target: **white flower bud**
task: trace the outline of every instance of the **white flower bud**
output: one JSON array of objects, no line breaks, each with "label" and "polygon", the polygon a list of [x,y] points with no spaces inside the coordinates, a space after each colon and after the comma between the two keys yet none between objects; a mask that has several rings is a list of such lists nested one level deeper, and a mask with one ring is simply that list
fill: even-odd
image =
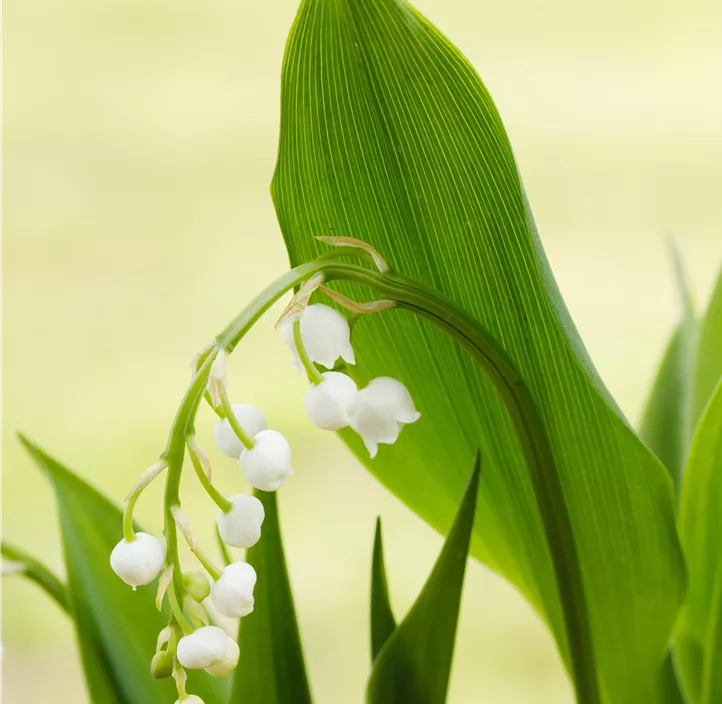
[{"label": "white flower bud", "polygon": [[281,487],[293,472],[290,465],[291,459],[291,452],[289,444],[282,434],[273,430],[263,430],[254,437],[255,443],[253,448],[244,450],[240,458],[241,469],[246,479],[254,488],[264,491],[274,491]]},{"label": "white flower bud", "polygon": [[239,647],[235,640],[227,636],[227,647],[223,658],[217,663],[209,667],[204,668],[207,673],[216,678],[222,678],[228,676],[237,666],[240,653]]},{"label": "white flower bud", "polygon": [[137,532],[134,540],[129,542],[124,539],[115,546],[110,557],[111,568],[122,580],[134,588],[151,582],[163,567],[166,553],[165,544],[156,537],[142,532]]},{"label": "white flower bud", "polygon": [[356,398],[358,390],[354,381],[347,375],[336,372],[324,372],[323,381],[310,387],[305,398],[305,406],[307,414],[312,423],[321,429],[334,431],[350,425],[350,413]]},{"label": "white flower bud", "polygon": [[[301,314],[300,320],[301,338],[307,353],[311,360],[331,369],[339,357],[343,358],[348,364],[355,364],[355,356],[350,340],[350,328],[346,317],[331,307],[321,304],[313,304],[307,306]],[[293,334],[293,321],[289,320],[282,324],[281,330],[284,340],[294,355],[294,361],[299,372],[303,372],[303,366],[297,352]]]},{"label": "white flower bud", "polygon": [[412,423],[419,419],[421,414],[417,412],[409,392],[401,382],[389,377],[379,377],[371,381],[365,388],[358,392],[351,414],[351,426],[362,438],[372,458],[376,456],[379,443],[394,444],[404,424]]},{"label": "white flower bud", "polygon": [[228,514],[220,510],[218,516],[218,527],[221,538],[228,545],[239,548],[249,548],[256,544],[260,538],[262,525],[265,515],[264,507],[260,500],[253,496],[245,494],[240,494],[229,497],[232,507]]},{"label": "white flower bud", "polygon": [[188,669],[201,669],[213,666],[221,662],[226,654],[229,639],[225,631],[216,626],[204,626],[181,638],[178,643],[176,653],[178,660],[182,666]]},{"label": "white flower bud", "polygon": [[[227,419],[225,418],[218,421],[215,427],[214,436],[216,444],[223,453],[234,459],[238,459],[244,449],[242,442],[235,433]],[[266,429],[266,420],[264,414],[256,407],[245,404],[234,404],[232,408],[235,416],[243,430],[251,437]]]},{"label": "white flower bud", "polygon": [[211,595],[214,606],[222,615],[234,618],[246,616],[253,611],[254,603],[253,590],[257,579],[255,571],[251,565],[245,562],[235,562],[225,567],[219,579],[212,584]]},{"label": "white flower bud", "polygon": [[189,695],[181,699],[176,700],[175,704],[204,704],[203,700],[199,696],[195,695]]}]

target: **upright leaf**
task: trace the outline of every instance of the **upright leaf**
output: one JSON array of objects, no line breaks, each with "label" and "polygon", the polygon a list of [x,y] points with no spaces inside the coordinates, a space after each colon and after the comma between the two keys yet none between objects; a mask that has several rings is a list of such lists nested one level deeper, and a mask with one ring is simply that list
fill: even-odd
[{"label": "upright leaf", "polygon": [[0,546],[0,551],[3,557],[18,563],[22,566],[22,573],[26,578],[39,586],[65,612],[70,613],[70,605],[66,586],[62,582],[55,574],[42,563],[21,549],[3,540]]},{"label": "upright leaf", "polygon": [[310,704],[311,697],[281,536],[276,493],[254,491],[255,496],[264,504],[265,514],[262,539],[247,552],[246,559],[255,569],[258,576],[255,592],[255,607],[253,613],[241,620],[239,635],[240,656],[229,704],[289,704]]},{"label": "upright leaf", "polygon": [[[568,503],[583,574],[596,660],[608,702],[637,704],[647,699],[665,652],[683,588],[683,567],[675,529],[673,491],[665,469],[630,428],[596,374],[564,307],[539,242],[511,148],[491,98],[479,78],[455,47],[403,0],[304,0],[289,39],[282,78],[282,112],[279,157],[271,191],[292,264],[308,261],[323,252],[314,235],[354,236],[370,243],[399,271],[436,286],[479,320],[507,350],[528,385],[545,424]],[[356,454],[385,485],[440,532],[447,533],[465,485],[464,461],[479,447],[486,461],[475,528],[474,554],[515,583],[551,625],[563,655],[568,656],[556,585],[531,483],[508,415],[488,379],[439,331],[404,310],[364,316],[353,329],[360,377],[393,376],[407,384],[423,416],[371,462],[354,433],[341,433]],[[343,293],[362,301],[369,295],[356,287],[343,286]]]},{"label": "upright leaf", "polygon": [[[48,476],[55,491],[59,515],[71,607],[75,619],[76,633],[90,697],[94,704],[161,704],[175,702],[175,687],[172,680],[155,680],[150,673],[150,663],[154,653],[158,633],[167,624],[167,617],[155,610],[155,584],[133,591],[112,572],[109,562],[110,551],[122,536],[122,513],[116,505],[22,436],[21,441],[39,468]],[[189,690],[201,696],[206,704],[220,704],[226,700],[227,684],[221,680],[215,680],[203,673],[189,673]]]},{"label": "upright leaf", "polygon": [[720,271],[701,326],[697,348],[694,391],[692,409],[692,420],[695,424],[700,418],[712,395],[715,388],[722,377],[722,269]]},{"label": "upright leaf", "polygon": [[448,688],[460,603],[479,485],[480,460],[477,453],[473,470],[455,520],[447,537],[443,548],[425,585],[408,614],[389,637],[375,661],[367,689],[367,703],[375,704],[444,704]]},{"label": "upright leaf", "polygon": [[702,701],[704,667],[714,668],[721,678],[722,650],[711,652],[706,644],[715,644],[718,638],[709,629],[719,628],[718,586],[722,577],[722,511],[719,504],[722,493],[722,381],[718,386],[700,421],[692,446],[684,480],[680,504],[679,531],[688,567],[688,588],[680,619],[679,631],[675,643],[675,654],[681,675],[692,704]]},{"label": "upright leaf", "polygon": [[692,433],[692,410],[698,325],[677,247],[671,246],[682,312],[681,319],[669,343],[656,378],[640,424],[640,436],[669,470],[678,494],[680,487]]},{"label": "upright leaf", "polygon": [[371,596],[371,648],[372,662],[376,659],[383,646],[396,628],[396,623],[390,603],[384,559],[381,525],[381,520],[379,516],[376,525],[372,561]]}]

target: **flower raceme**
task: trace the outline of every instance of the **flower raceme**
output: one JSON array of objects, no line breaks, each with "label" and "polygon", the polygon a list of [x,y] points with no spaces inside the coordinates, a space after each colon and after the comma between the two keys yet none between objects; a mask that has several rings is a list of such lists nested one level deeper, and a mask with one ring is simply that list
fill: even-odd
[{"label": "flower raceme", "polygon": [[[276,492],[292,476],[291,449],[285,437],[275,429],[269,429],[263,411],[249,404],[232,404],[228,396],[227,360],[242,334],[234,341],[213,343],[201,350],[192,363],[193,377],[185,410],[178,411],[169,445],[160,460],[142,474],[129,493],[123,518],[123,538],[114,548],[109,560],[115,573],[133,588],[151,583],[160,574],[156,604],[160,610],[165,598],[171,610],[167,627],[160,632],[150,671],[155,678],[174,677],[179,694],[177,704],[203,704],[197,696],[186,693],[184,669],[202,669],[214,677],[225,677],[238,665],[239,647],[221,628],[211,626],[204,606],[209,598],[218,613],[229,618],[248,617],[254,610],[254,590],[258,575],[251,563],[231,560],[224,545],[246,550],[260,542],[265,513],[264,504],[256,495],[238,493],[226,498],[213,484],[210,460],[196,442],[194,431],[197,408],[191,401],[205,396],[219,417],[214,429],[214,441],[222,454],[236,461],[245,480],[258,492]],[[307,304],[323,277],[312,276],[303,282],[281,321],[282,338],[292,350],[297,368],[306,371],[311,383],[305,398],[305,409],[312,423],[323,430],[334,431],[349,427],[359,434],[373,459],[380,443],[394,444],[405,424],[414,423],[420,416],[407,389],[400,381],[387,377],[377,377],[360,390],[352,374],[333,369],[340,359],[346,365],[356,364],[349,322],[340,311],[322,304]],[[186,452],[205,491],[218,507],[217,528],[227,565],[220,570],[199,547],[187,516],[182,512],[178,486]],[[165,542],[133,529],[133,506],[144,488],[165,470],[168,474],[165,498]],[[340,295],[330,297],[357,316],[395,306],[392,300],[357,305]],[[182,570],[177,542],[182,534],[204,570]]]}]

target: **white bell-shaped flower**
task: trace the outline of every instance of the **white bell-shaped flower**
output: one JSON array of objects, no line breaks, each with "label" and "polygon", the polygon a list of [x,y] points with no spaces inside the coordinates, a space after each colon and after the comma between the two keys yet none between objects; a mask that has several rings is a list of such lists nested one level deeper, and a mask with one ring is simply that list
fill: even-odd
[{"label": "white bell-shaped flower", "polygon": [[222,659],[218,662],[211,666],[204,668],[207,673],[216,678],[222,678],[228,676],[236,667],[238,663],[240,652],[237,642],[231,638],[227,636],[227,645],[225,653]]},{"label": "white bell-shaped flower", "polygon": [[[301,314],[300,321],[301,339],[310,359],[330,369],[340,357],[350,364],[355,364],[355,356],[350,340],[350,328],[346,317],[331,307],[321,304],[311,304],[306,307]],[[294,355],[294,361],[299,373],[303,371],[303,366],[297,352],[293,332],[293,321],[289,320],[282,325],[281,329],[284,340]]]},{"label": "white bell-shaped flower", "polygon": [[410,394],[402,383],[390,377],[380,377],[373,380],[363,389],[358,392],[351,414],[351,426],[362,438],[372,458],[376,456],[379,443],[394,444],[404,424],[412,423],[419,419],[421,414],[417,412]]},{"label": "white bell-shaped flower", "polygon": [[226,654],[229,639],[224,630],[216,626],[204,626],[179,639],[176,652],[178,660],[182,666],[188,669],[202,669],[213,666],[221,662]]},{"label": "white bell-shaped flower", "polygon": [[281,487],[293,472],[291,465],[291,452],[289,444],[282,434],[273,430],[263,430],[254,437],[255,443],[253,448],[244,450],[240,458],[240,465],[243,473],[248,482],[255,488],[264,491],[274,491]]},{"label": "white bell-shaped flower", "polygon": [[349,426],[350,420],[350,414],[358,392],[355,382],[347,375],[336,372],[324,372],[323,381],[310,387],[305,398],[305,406],[307,414],[312,423],[321,429],[333,431]]},{"label": "white bell-shaped flower", "polygon": [[164,566],[166,551],[164,542],[153,536],[142,532],[137,532],[133,541],[122,540],[114,547],[110,557],[111,568],[123,581],[134,588],[151,582]]},{"label": "white bell-shaped flower", "polygon": [[229,497],[232,507],[228,513],[221,510],[218,515],[218,527],[221,538],[228,545],[239,548],[249,548],[256,544],[260,538],[262,525],[265,515],[264,507],[260,500],[253,496],[245,494],[240,494]]},{"label": "white bell-shaped flower", "polygon": [[188,695],[181,699],[176,700],[175,704],[204,704],[202,699],[196,695]]},{"label": "white bell-shaped flower", "polygon": [[[225,418],[218,421],[214,430],[214,436],[216,444],[223,453],[234,459],[238,459],[244,449],[242,442],[235,433],[227,419]],[[243,430],[251,437],[266,429],[266,420],[262,411],[253,406],[245,404],[234,404],[232,408],[235,416]]]},{"label": "white bell-shaped flower", "polygon": [[226,566],[218,580],[213,583],[211,591],[211,596],[214,606],[222,615],[234,618],[246,616],[253,611],[254,603],[253,590],[257,579],[255,570],[250,564],[240,561]]}]

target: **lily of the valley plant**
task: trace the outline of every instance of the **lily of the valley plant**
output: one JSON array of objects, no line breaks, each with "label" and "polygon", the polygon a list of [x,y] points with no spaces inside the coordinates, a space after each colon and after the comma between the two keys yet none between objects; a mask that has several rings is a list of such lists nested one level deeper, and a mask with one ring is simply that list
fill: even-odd
[{"label": "lily of the valley plant", "polygon": [[[280,148],[272,193],[292,267],[253,298],[192,361],[192,376],[170,427],[167,443],[131,489],[122,510],[24,438],[27,449],[53,482],[60,509],[68,581],[66,585],[20,548],[3,543],[8,572],[27,574],[74,618],[91,701],[103,704],[308,704],[311,695],[281,537],[277,493],[288,481],[305,481],[281,428],[269,428],[263,411],[244,403],[243,389],[229,389],[226,371],[244,338],[276,302],[290,299],[276,326],[296,368],[309,378],[304,410],[316,428],[337,433],[377,478],[447,538],[443,550],[411,610],[397,623],[386,578],[380,524],[376,532],[371,573],[371,666],[366,693],[368,704],[443,704],[447,694],[466,559],[469,552],[511,581],[549,626],[579,704],[720,704],[722,697],[722,521],[722,276],[703,315],[698,316],[678,265],[683,315],[667,350],[638,430],[622,413],[592,365],[552,278],[507,135],[485,86],[455,47],[410,6],[397,0],[304,0],[290,36],[283,70]],[[180,494],[182,472],[192,470],[217,512],[218,558],[197,539]],[[199,410],[205,402],[216,412],[214,443],[238,468],[239,492],[226,497],[214,486],[211,462],[195,436]],[[154,536],[136,524],[133,510],[147,486],[164,480],[163,534]],[[213,621],[216,614],[241,620],[237,637]],[[198,563],[188,568],[183,540]],[[243,560],[233,559],[229,547],[246,550]]]}]

